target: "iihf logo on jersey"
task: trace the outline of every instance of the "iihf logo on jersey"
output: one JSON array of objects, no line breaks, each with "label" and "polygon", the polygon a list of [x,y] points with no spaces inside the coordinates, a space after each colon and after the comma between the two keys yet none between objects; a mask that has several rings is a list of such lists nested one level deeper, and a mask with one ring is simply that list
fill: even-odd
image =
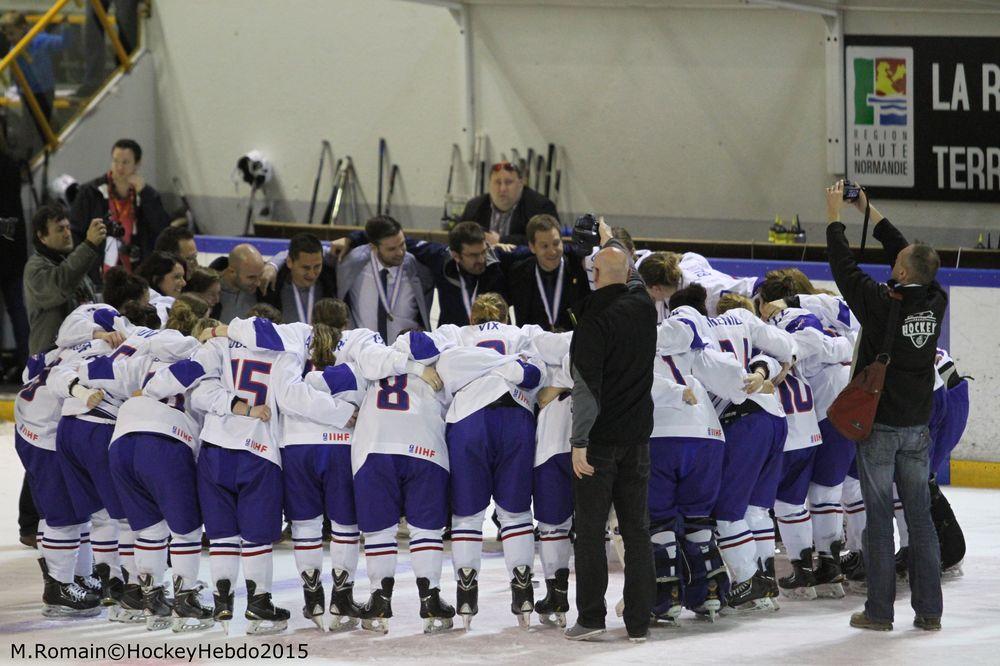
[{"label": "iihf logo on jersey", "polygon": [[433,458],[436,454],[434,450],[429,448],[417,445],[409,445],[408,449],[410,454],[415,455],[421,456],[429,458]]},{"label": "iihf logo on jersey", "polygon": [[936,329],[937,323],[936,319],[932,311],[925,311],[908,315],[904,321],[902,328],[903,334],[911,340],[915,347],[921,348],[934,333]]}]

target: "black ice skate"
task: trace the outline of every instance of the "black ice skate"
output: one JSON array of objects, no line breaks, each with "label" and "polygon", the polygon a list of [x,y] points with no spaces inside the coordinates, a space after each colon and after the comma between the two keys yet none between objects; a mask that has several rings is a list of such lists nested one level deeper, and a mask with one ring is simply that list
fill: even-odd
[{"label": "black ice skate", "polygon": [[478,571],[471,568],[460,568],[458,574],[456,601],[457,613],[462,617],[464,628],[467,632],[471,626],[472,617],[478,613]]},{"label": "black ice skate", "polygon": [[154,585],[153,578],[151,574],[140,574],[139,579],[139,585],[142,591],[144,614],[147,631],[156,631],[168,628],[172,625],[172,606],[167,600],[163,585]]},{"label": "black ice skate", "polygon": [[304,605],[303,610],[304,617],[314,622],[321,631],[325,631],[326,627],[323,618],[325,610],[325,592],[320,577],[320,571],[316,569],[310,569],[300,574],[303,582]]},{"label": "black ice skate", "polygon": [[533,598],[532,573],[531,568],[526,565],[521,565],[514,568],[513,577],[510,584],[512,597],[511,610],[517,617],[519,626],[523,628],[529,628],[531,614],[534,609]]},{"label": "black ice skate", "polygon": [[831,546],[831,554],[820,553],[817,566],[814,572],[815,586],[817,597],[822,598],[832,598],[839,599],[845,597],[844,583],[846,579],[839,565],[842,546],[841,542],[833,542]]},{"label": "black ice skate", "polygon": [[121,578],[116,577],[112,578],[109,564],[101,563],[95,565],[94,572],[101,584],[101,593],[99,594],[102,606],[116,606],[122,594],[124,587],[124,583]]},{"label": "black ice skate", "polygon": [[680,581],[675,577],[657,579],[655,602],[651,610],[652,620],[657,623],[669,626],[675,626],[682,611],[681,592]]},{"label": "black ice skate", "polygon": [[[774,557],[767,558],[758,572],[765,580],[768,584],[769,588],[768,595],[772,600],[776,600],[780,594],[780,589],[776,579]],[[777,604],[775,601],[774,605],[777,610]]]},{"label": "black ice skate", "polygon": [[335,632],[351,630],[358,626],[361,608],[353,599],[353,589],[354,583],[348,580],[349,573],[345,570],[335,568],[332,573],[333,577],[333,588],[329,610],[331,617],[329,629]]},{"label": "black ice skate", "polygon": [[392,616],[391,600],[394,584],[394,578],[388,577],[382,579],[380,588],[373,591],[369,600],[362,608],[360,614],[362,629],[369,631],[373,631],[385,634],[389,632],[389,620]]},{"label": "black ice skate", "polygon": [[535,603],[534,609],[542,623],[565,628],[566,624],[566,614],[569,610],[568,595],[568,585],[569,569],[558,569],[554,578],[545,580],[547,593],[545,598]]},{"label": "black ice skate", "polygon": [[62,583],[49,575],[46,561],[40,558],[39,563],[42,569],[44,582],[43,597],[43,616],[52,618],[61,617],[92,617],[100,614],[100,598],[75,583]]},{"label": "black ice skate", "polygon": [[227,579],[219,579],[216,584],[216,590],[214,594],[214,609],[213,614],[214,620],[222,624],[224,632],[228,635],[229,631],[229,623],[233,618],[233,614],[234,594],[231,590],[231,581]]},{"label": "black ice skate", "polygon": [[844,574],[846,579],[844,583],[845,589],[853,594],[867,595],[867,589],[866,570],[863,556],[860,551],[853,551],[841,557],[840,564],[841,569]]},{"label": "black ice skate", "polygon": [[793,572],[790,576],[779,579],[778,583],[785,596],[794,599],[816,599],[815,580],[813,569],[813,551],[810,547],[801,551],[800,558],[791,560]]},{"label": "black ice skate", "polygon": [[747,611],[767,611],[774,610],[769,596],[770,590],[770,584],[764,576],[757,572],[748,579],[732,586],[726,604],[731,608],[742,612]]},{"label": "black ice skate", "polygon": [[245,617],[249,622],[247,630],[247,635],[261,635],[277,633],[285,630],[290,616],[289,610],[274,606],[270,592],[256,593],[256,582],[246,579],[247,595],[248,600]]},{"label": "black ice skate", "polygon": [[108,619],[113,622],[132,623],[145,623],[146,619],[143,592],[139,584],[135,583],[125,583],[116,606],[109,607],[108,614]]},{"label": "black ice skate", "polygon": [[200,583],[193,588],[183,589],[183,578],[175,575],[173,579],[174,595],[174,600],[172,618],[172,631],[176,633],[208,629],[214,625],[213,611],[202,605],[199,594],[202,588]]},{"label": "black ice skate", "polygon": [[100,599],[102,595],[103,588],[100,580],[96,573],[85,576],[74,576],[74,581],[78,586],[95,595]]},{"label": "black ice skate", "polygon": [[430,581],[426,578],[416,578],[420,603],[420,616],[424,621],[424,633],[430,634],[450,630],[453,626],[453,618],[455,614],[455,609],[440,598],[440,588],[430,588]]}]

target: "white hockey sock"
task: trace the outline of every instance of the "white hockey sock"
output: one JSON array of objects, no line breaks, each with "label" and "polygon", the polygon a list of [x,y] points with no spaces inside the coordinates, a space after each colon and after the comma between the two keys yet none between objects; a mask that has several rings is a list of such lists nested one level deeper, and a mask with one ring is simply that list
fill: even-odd
[{"label": "white hockey sock", "polygon": [[539,522],[538,526],[540,537],[539,554],[545,579],[551,579],[555,577],[555,573],[560,569],[568,569],[571,550],[571,544],[569,536],[569,531],[572,524],[572,518],[560,524],[555,525]]},{"label": "white hockey sock", "polygon": [[456,579],[461,568],[471,568],[479,572],[481,566],[482,544],[482,528],[485,515],[485,510],[474,515],[468,516],[453,516],[452,523],[452,556]]},{"label": "white hockey sock", "polygon": [[135,548],[134,565],[138,574],[143,575],[148,574],[152,576],[152,582],[154,586],[161,584],[167,568],[167,543],[170,532],[166,522],[162,521],[135,533]]},{"label": "white hockey sock", "polygon": [[364,532],[365,548],[365,557],[366,567],[373,591],[381,587],[382,578],[394,578],[397,558],[397,548],[396,535],[398,528],[396,524],[386,529],[376,532]]},{"label": "white hockey sock", "polygon": [[431,588],[439,588],[443,556],[443,544],[442,540],[443,528],[437,529],[428,529],[418,528],[411,525],[409,549],[411,557],[411,565],[416,578],[428,578]]},{"label": "white hockey sock", "polygon": [[848,476],[844,482],[841,500],[846,520],[846,548],[853,552],[862,552],[862,535],[866,522],[865,504],[861,494],[860,481],[852,477]]},{"label": "white hockey sock", "polygon": [[134,551],[135,551],[134,545],[135,537],[134,533],[130,528],[126,520],[118,520],[118,551],[121,567],[127,572],[129,579],[127,582],[136,583],[137,581],[138,570],[135,563]]},{"label": "white hockey sock", "polygon": [[757,570],[757,552],[754,537],[746,521],[742,519],[735,521],[726,521],[718,520],[716,528],[717,542],[723,559],[730,571],[734,582],[742,582],[752,577]]},{"label": "white hockey sock", "polygon": [[534,559],[534,525],[531,512],[511,513],[497,506],[498,519],[501,525],[500,534],[508,577],[513,578],[514,567],[525,565],[532,568]]},{"label": "white hockey sock", "polygon": [[775,558],[775,544],[774,523],[766,508],[750,505],[747,510],[745,520],[753,536],[758,560],[761,566],[770,558]]},{"label": "white hockey sock", "polygon": [[41,553],[45,560],[50,576],[62,583],[73,583],[75,560],[79,544],[80,525],[60,527],[45,526],[40,520],[39,529],[44,534],[39,542]]},{"label": "white hockey sock", "polygon": [[210,570],[213,586],[215,588],[219,580],[229,580],[234,588],[238,578],[241,551],[240,538],[236,535],[217,539],[211,539],[210,544]]},{"label": "white hockey sock", "polygon": [[94,563],[90,540],[90,522],[80,525],[80,543],[76,558],[74,574],[78,576],[92,576]]},{"label": "white hockey sock", "polygon": [[298,521],[292,521],[292,536],[294,547],[294,557],[297,569],[300,574],[309,570],[321,570],[323,553],[322,544],[322,527],[323,517],[321,515],[311,519]]},{"label": "white hockey sock", "polygon": [[190,589],[195,586],[198,576],[202,546],[201,540],[202,530],[200,526],[191,532],[185,534],[171,533],[169,548],[173,578],[181,577],[180,589]]},{"label": "white hockey sock", "polygon": [[331,521],[331,533],[330,552],[332,569],[348,571],[348,581],[353,581],[358,564],[360,545],[360,534],[357,525],[342,525]]},{"label": "white hockey sock", "polygon": [[813,543],[812,526],[809,512],[804,505],[793,505],[777,500],[774,507],[780,533],[790,559],[798,560],[802,551],[806,549],[811,549]]},{"label": "white hockey sock", "polygon": [[832,543],[836,541],[843,542],[843,513],[840,501],[842,494],[842,485],[832,487],[811,483],[808,492],[808,505],[812,522],[814,544],[818,553],[830,556]]},{"label": "white hockey sock", "polygon": [[271,544],[257,544],[243,540],[241,544],[241,552],[245,580],[256,583],[255,593],[258,594],[271,591],[272,580],[273,576],[272,548]]},{"label": "white hockey sock", "polygon": [[904,506],[899,498],[895,483],[893,489],[894,513],[896,524],[896,528],[899,535],[899,548],[908,547],[909,538],[908,537],[908,529],[905,518]]},{"label": "white hockey sock", "polygon": [[93,557],[96,564],[109,564],[111,574],[112,579],[121,577],[118,544],[118,534],[119,526],[118,521],[110,518],[105,509],[91,515],[91,540]]}]

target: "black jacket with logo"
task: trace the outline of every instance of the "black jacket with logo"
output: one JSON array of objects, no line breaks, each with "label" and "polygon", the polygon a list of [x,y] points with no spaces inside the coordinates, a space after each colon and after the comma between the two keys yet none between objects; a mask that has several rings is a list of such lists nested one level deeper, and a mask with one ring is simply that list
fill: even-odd
[{"label": "black jacket with logo", "polygon": [[[842,295],[862,326],[855,368],[855,373],[870,364],[880,352],[885,338],[891,301],[889,294],[890,286],[903,296],[883,391],[875,418],[876,423],[899,427],[928,424],[931,412],[934,380],[936,347],[948,301],[947,294],[936,280],[927,285],[898,286],[890,280],[890,285],[878,283],[859,268],[848,244],[843,223],[835,222],[827,226],[828,258],[835,281]],[[906,239],[886,218],[875,226],[873,236],[882,243],[889,264],[893,265],[899,252],[908,245]]]}]

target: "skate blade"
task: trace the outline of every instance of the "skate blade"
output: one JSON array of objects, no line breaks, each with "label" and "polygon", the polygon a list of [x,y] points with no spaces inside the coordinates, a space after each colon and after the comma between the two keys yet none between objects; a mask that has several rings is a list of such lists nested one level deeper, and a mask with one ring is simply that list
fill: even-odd
[{"label": "skate blade", "polygon": [[[206,630],[214,626],[215,622],[213,618],[209,618],[202,620],[194,618],[190,618],[174,617],[172,623],[171,628],[174,633],[180,633]],[[194,620],[193,624],[187,621]]]},{"label": "skate blade", "polygon": [[361,626],[363,630],[384,634],[387,634],[389,630],[389,618],[370,618],[370,619],[361,619]]},{"label": "skate blade", "polygon": [[100,615],[102,611],[102,606],[86,609],[74,609],[53,605],[45,605],[42,612],[42,616],[50,618],[63,618],[67,619],[76,618],[85,618],[94,617]]},{"label": "skate blade", "polygon": [[696,612],[698,616],[712,623],[715,623],[719,615],[722,608],[721,600],[717,599],[711,599],[706,601]]},{"label": "skate blade", "polygon": [[766,598],[767,597],[753,600],[732,608],[732,610],[738,613],[769,612],[776,610],[772,604],[772,599]]},{"label": "skate blade", "polygon": [[679,627],[679,622],[680,610],[675,614],[669,611],[667,614],[659,615],[653,615],[651,618],[651,622],[661,627],[669,627],[674,628]]},{"label": "skate blade", "polygon": [[561,612],[554,612],[556,613],[543,614],[539,614],[539,620],[542,624],[562,628],[566,628],[566,614]]},{"label": "skate blade", "polygon": [[517,614],[517,618],[519,627],[523,629],[528,629],[530,626],[530,622],[531,612],[525,612]]},{"label": "skate blade", "polygon": [[316,626],[321,632],[326,632],[327,630],[326,626],[323,620],[323,615],[321,612],[320,614],[311,616],[309,618]]},{"label": "skate blade", "polygon": [[955,579],[963,577],[964,573],[962,568],[961,563],[950,567],[942,571],[941,576],[942,579]]},{"label": "skate blade", "polygon": [[463,630],[466,632],[470,631],[472,622],[474,615],[472,614],[459,614],[462,620],[463,626]]},{"label": "skate blade", "polygon": [[173,622],[171,616],[146,616],[145,621],[147,631],[159,631],[171,627]]},{"label": "skate blade", "polygon": [[333,614],[329,624],[329,631],[334,633],[339,632],[351,631],[357,628],[360,622],[358,618],[342,615]]},{"label": "skate blade", "polygon": [[867,596],[867,585],[866,581],[848,581],[846,584],[846,590],[851,594],[863,596]]},{"label": "skate blade", "polygon": [[440,633],[453,629],[453,622],[452,618],[438,618],[424,618],[424,633],[429,634]]},{"label": "skate blade", "polygon": [[230,624],[230,620],[219,620],[225,635],[228,637],[230,634],[229,628]]},{"label": "skate blade", "polygon": [[816,598],[834,599],[839,599],[844,598],[846,594],[842,583],[836,583],[822,584],[815,586]]},{"label": "skate blade", "polygon": [[266,620],[250,620],[248,624],[247,631],[247,635],[268,635],[278,633],[284,631],[287,627],[287,621],[283,620],[276,621]]},{"label": "skate blade", "polygon": [[622,617],[624,612],[625,604],[624,599],[622,599],[616,604],[615,611],[617,616]]},{"label": "skate blade", "polygon": [[125,609],[120,606],[113,606],[108,608],[108,620],[112,622],[127,623],[145,623],[146,619],[143,611],[139,610],[133,610]]},{"label": "skate blade", "polygon": [[812,600],[816,599],[816,591],[814,587],[801,587],[797,588],[781,588],[781,595],[791,600]]}]

